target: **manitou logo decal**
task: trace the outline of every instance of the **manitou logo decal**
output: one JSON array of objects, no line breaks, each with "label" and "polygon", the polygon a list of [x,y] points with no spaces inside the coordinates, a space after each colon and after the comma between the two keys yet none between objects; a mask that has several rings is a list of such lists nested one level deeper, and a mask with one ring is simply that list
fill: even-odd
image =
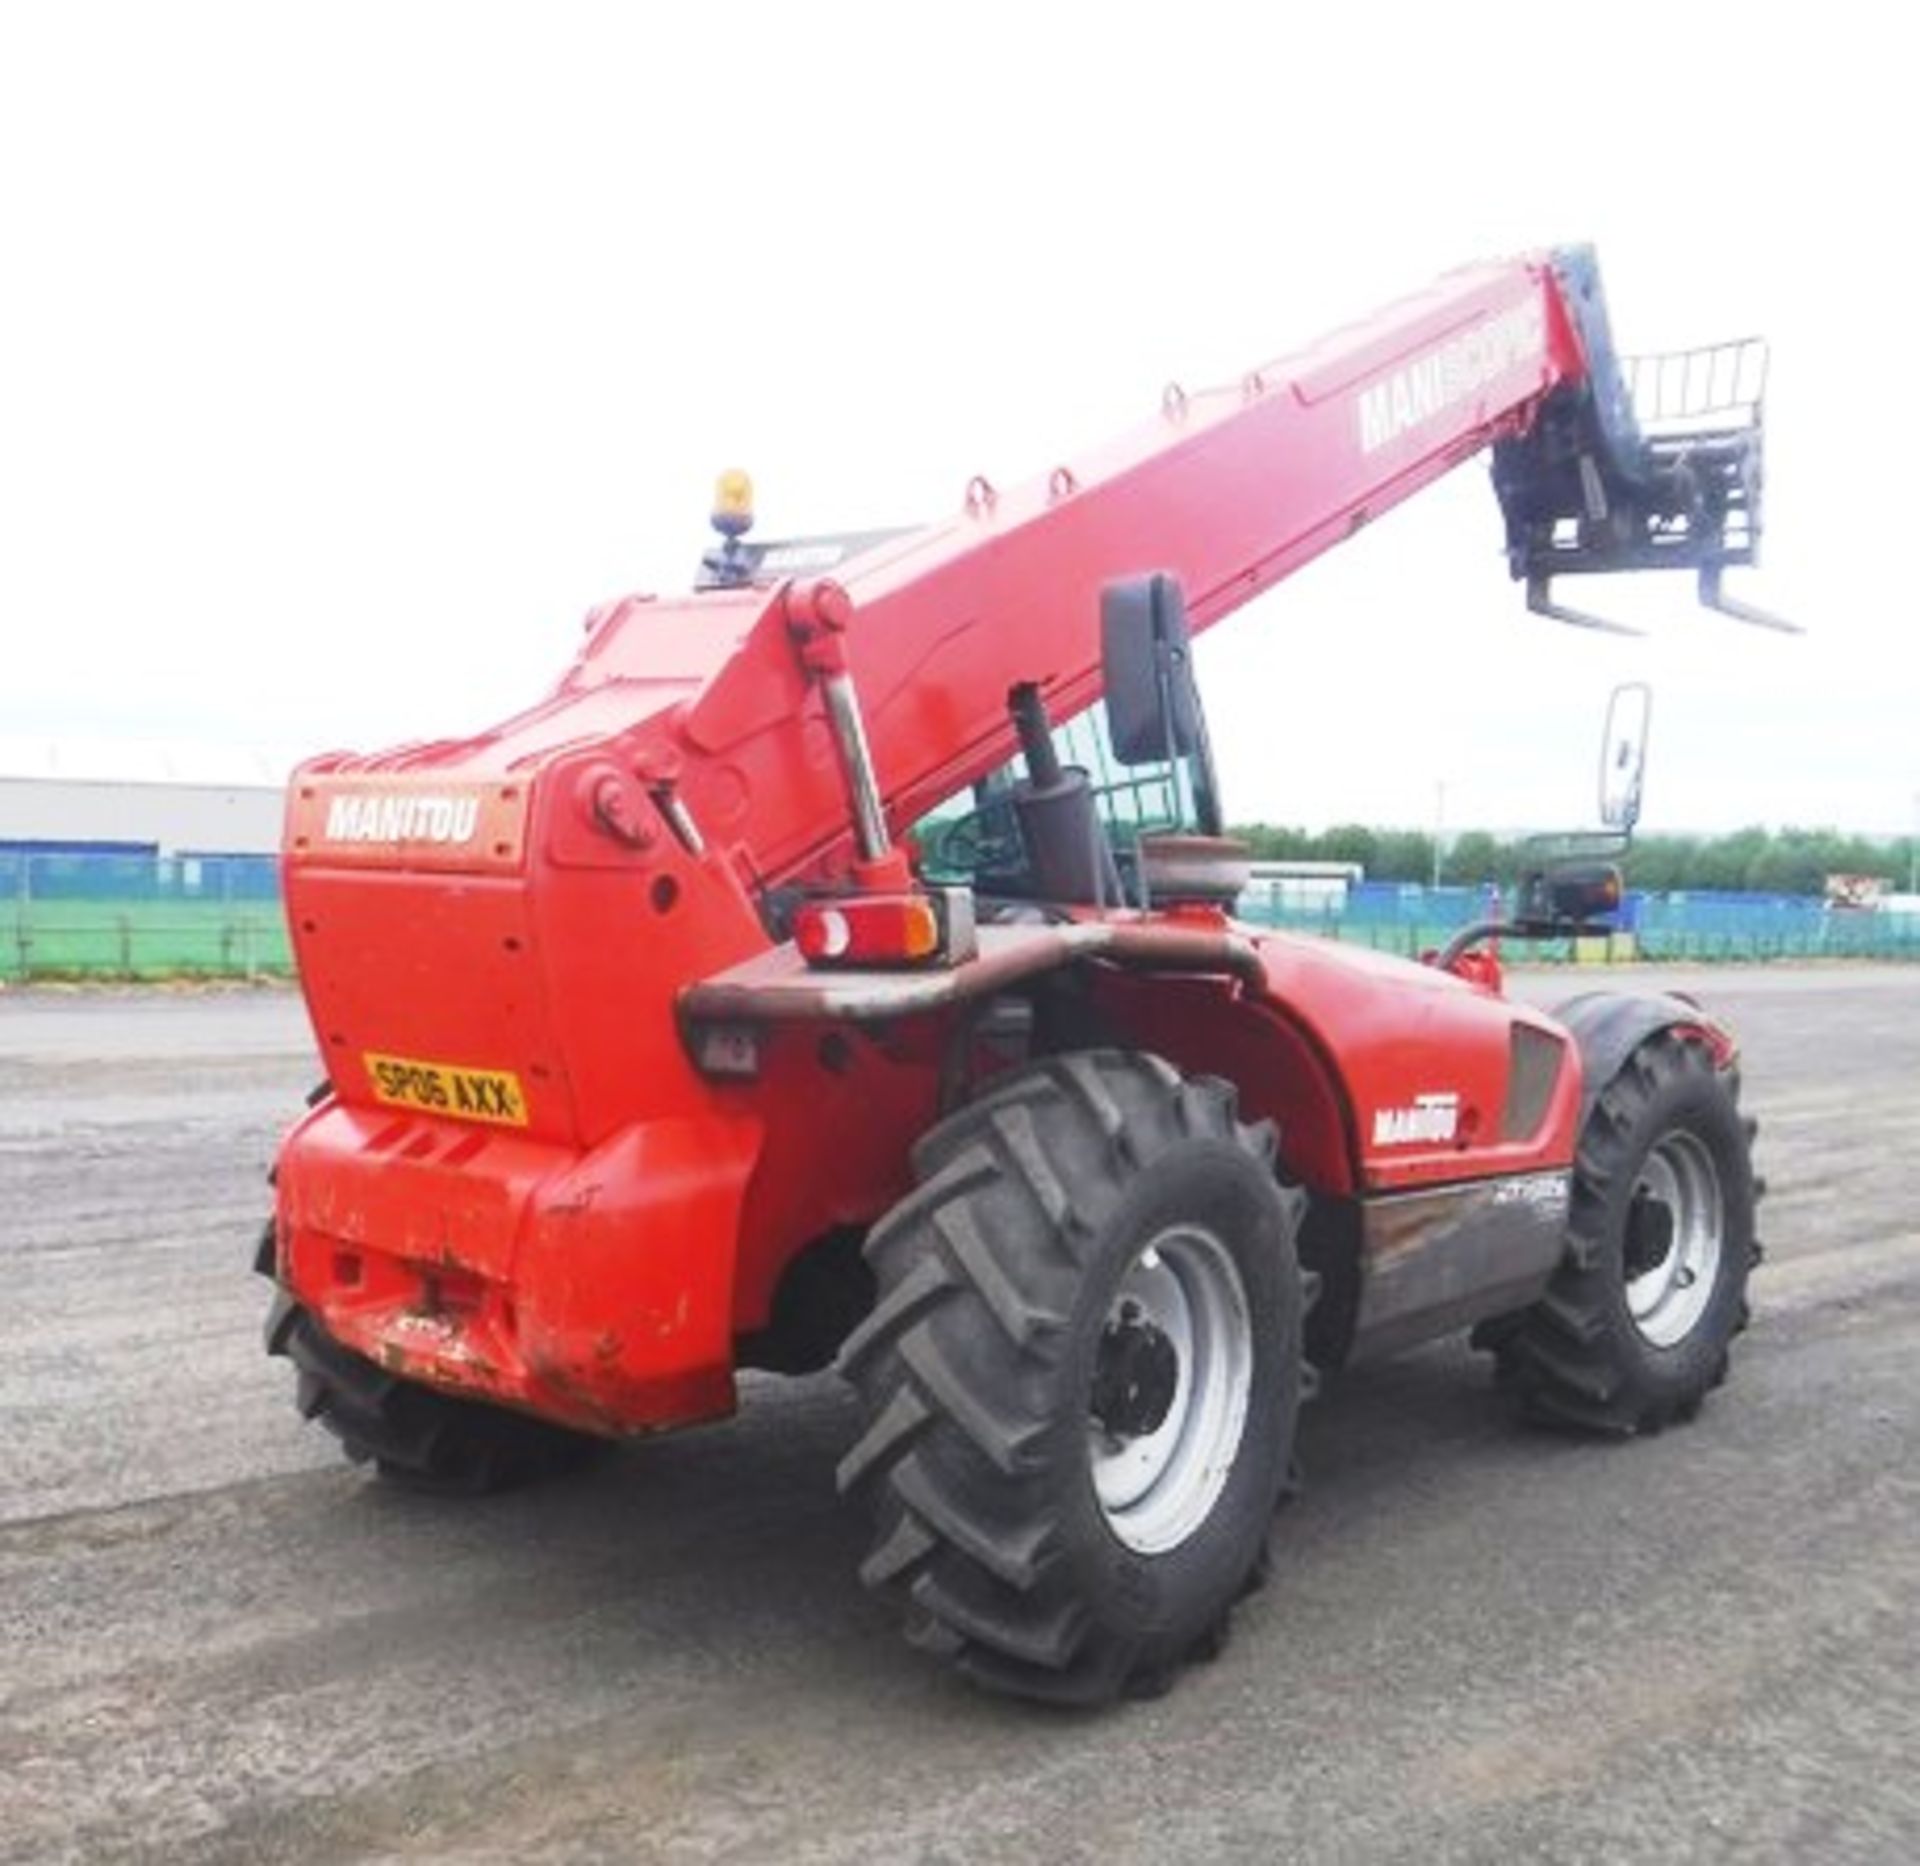
[{"label": "manitou logo decal", "polygon": [[1540,357],[1545,349],[1545,331],[1543,303],[1536,295],[1519,306],[1491,318],[1363,391],[1359,401],[1360,448],[1363,455],[1372,453],[1456,405],[1518,365]]},{"label": "manitou logo decal", "polygon": [[761,574],[786,573],[830,568],[838,565],[846,555],[846,546],[838,542],[796,543],[767,547],[760,556],[757,568]]},{"label": "manitou logo decal", "polygon": [[1456,1092],[1434,1092],[1416,1096],[1411,1106],[1376,1110],[1372,1140],[1376,1147],[1420,1143],[1447,1143],[1455,1138],[1458,1124],[1459,1098]]},{"label": "manitou logo decal", "polygon": [[386,843],[419,842],[447,845],[466,843],[473,838],[478,824],[479,802],[478,797],[416,794],[347,794],[334,796],[329,802],[324,833],[326,840],[337,843]]}]

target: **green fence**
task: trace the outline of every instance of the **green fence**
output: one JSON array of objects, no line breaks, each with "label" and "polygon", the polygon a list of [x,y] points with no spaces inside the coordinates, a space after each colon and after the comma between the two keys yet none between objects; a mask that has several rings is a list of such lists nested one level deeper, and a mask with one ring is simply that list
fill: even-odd
[{"label": "green fence", "polygon": [[[0,980],[290,977],[292,958],[280,902],[277,860],[261,856],[113,854],[0,850]],[[1693,893],[1685,896],[1629,896],[1619,931],[1607,938],[1508,946],[1508,956],[1548,962],[1808,960],[1834,958],[1920,960],[1920,915],[1829,909],[1820,901],[1798,897]],[[1303,900],[1299,888],[1257,879],[1239,902],[1246,921],[1331,937],[1410,957],[1440,947],[1457,928],[1494,911],[1487,889],[1367,882]]]},{"label": "green fence", "polygon": [[292,975],[292,957],[279,897],[277,862],[270,856],[174,856],[0,851],[0,977],[12,981],[77,979],[250,978]]}]

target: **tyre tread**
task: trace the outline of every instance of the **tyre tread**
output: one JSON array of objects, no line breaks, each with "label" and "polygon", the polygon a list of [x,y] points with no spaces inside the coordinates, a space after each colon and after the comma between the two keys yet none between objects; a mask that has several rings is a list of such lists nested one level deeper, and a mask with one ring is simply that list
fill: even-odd
[{"label": "tyre tread", "polygon": [[[1060,1527],[1045,1499],[1052,1423],[1029,1396],[1059,1362],[1078,1259],[1130,1175],[1166,1148],[1204,1137],[1237,1147],[1270,1172],[1278,1141],[1270,1123],[1240,1123],[1232,1086],[1209,1078],[1183,1078],[1160,1058],[1125,1051],[1089,1051],[1044,1060],[947,1117],[915,1147],[914,1165],[925,1176],[876,1229],[867,1250],[881,1281],[881,1300],[844,1347],[838,1366],[861,1392],[869,1424],[836,1471],[840,1491],[868,1495],[876,1511],[876,1534],[860,1579],[899,1602],[911,1642],[949,1658],[963,1674],[994,1689],[1050,1701],[1095,1704],[1170,1672],[1165,1653],[1148,1654],[1107,1632],[1065,1577]],[[1286,1190],[1283,1209],[1296,1232],[1305,1194]],[[1235,1581],[1234,1598],[1258,1584],[1253,1572]],[[1252,1569],[1265,1572],[1265,1537]]]},{"label": "tyre tread", "polygon": [[[1689,1075],[1711,1079],[1716,1071],[1710,1054],[1699,1041],[1667,1030],[1646,1040],[1597,1098],[1577,1148],[1565,1258],[1544,1296],[1531,1308],[1476,1331],[1476,1340],[1494,1351],[1499,1379],[1514,1390],[1526,1415],[1541,1423],[1584,1433],[1619,1437],[1654,1433],[1695,1416],[1705,1393],[1725,1379],[1727,1360],[1724,1343],[1693,1391],[1649,1391],[1622,1342],[1621,1329],[1632,1327],[1617,1315],[1617,1275],[1606,1231],[1607,1188],[1632,1167],[1636,1137],[1649,1104]],[[1738,1334],[1747,1317],[1744,1280],[1753,1255],[1750,1250],[1730,1271],[1741,1283],[1727,1314],[1727,1334]],[[1734,1123],[1744,1151],[1757,1125],[1748,1120]],[[1738,1077],[1731,1073],[1718,1079],[1737,1108]],[[1742,1251],[1741,1239],[1728,1238],[1729,1249]]]}]

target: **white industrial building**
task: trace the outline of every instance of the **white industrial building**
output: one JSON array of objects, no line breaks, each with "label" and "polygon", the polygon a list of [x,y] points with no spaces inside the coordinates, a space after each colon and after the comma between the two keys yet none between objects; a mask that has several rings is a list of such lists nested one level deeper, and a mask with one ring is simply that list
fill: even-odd
[{"label": "white industrial building", "polygon": [[151,850],[160,854],[269,854],[278,851],[286,781],[295,757],[265,748],[210,747],[150,741],[97,741],[0,738],[0,850],[116,851]]},{"label": "white industrial building", "polygon": [[1309,912],[1336,915],[1344,911],[1350,890],[1365,880],[1361,864],[1337,861],[1291,860],[1257,860],[1251,863],[1248,895],[1262,905],[1294,913]]}]

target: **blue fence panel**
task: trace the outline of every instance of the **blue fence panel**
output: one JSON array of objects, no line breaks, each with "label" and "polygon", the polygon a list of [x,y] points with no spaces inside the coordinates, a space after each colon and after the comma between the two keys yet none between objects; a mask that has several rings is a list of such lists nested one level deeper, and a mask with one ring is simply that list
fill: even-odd
[{"label": "blue fence panel", "polygon": [[[1920,959],[1920,916],[1830,907],[1818,897],[1694,891],[1663,896],[1634,891],[1606,924],[1629,939],[1613,941],[1596,956],[1715,960],[1840,957]],[[1416,883],[1362,882],[1305,903],[1284,882],[1256,881],[1242,898],[1238,913],[1252,923],[1336,937],[1413,955],[1439,945],[1448,935],[1475,920],[1498,917],[1502,905],[1497,891],[1487,887],[1431,887]],[[1576,957],[1571,941],[1511,946],[1509,952],[1550,961]]]},{"label": "blue fence panel", "polygon": [[144,902],[177,901],[278,903],[280,889],[278,857],[258,854],[160,855],[152,849],[136,853],[26,852],[15,850],[0,851],[0,899]]}]

